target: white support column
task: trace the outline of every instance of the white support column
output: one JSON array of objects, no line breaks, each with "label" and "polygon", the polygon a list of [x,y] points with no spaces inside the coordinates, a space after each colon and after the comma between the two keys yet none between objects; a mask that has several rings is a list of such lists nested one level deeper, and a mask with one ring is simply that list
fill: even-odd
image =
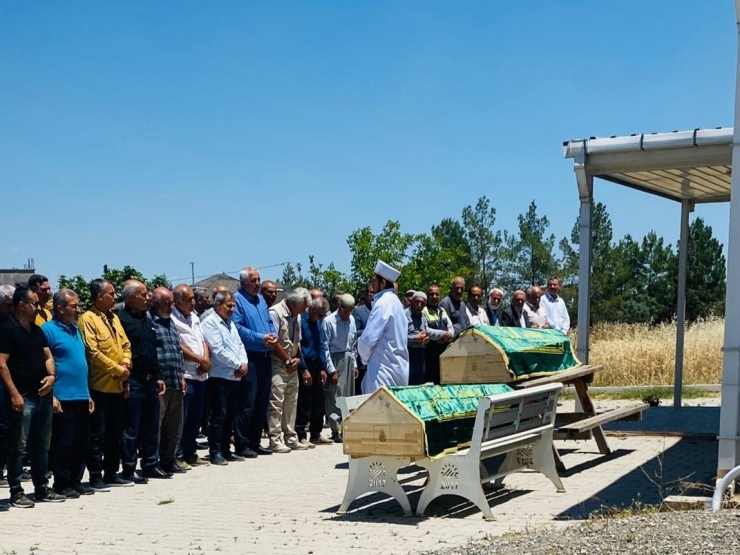
[{"label": "white support column", "polygon": [[683,365],[684,358],[685,317],[686,305],[687,271],[688,237],[689,233],[689,215],[694,209],[694,202],[683,198],[681,206],[681,217],[679,251],[678,285],[677,300],[677,324],[675,357],[674,390],[674,409],[680,409],[682,404]]},{"label": "white support column", "polygon": [[[722,386],[718,456],[718,467],[717,476],[721,478],[738,464],[740,421],[740,287],[728,286],[726,294],[725,327],[724,338]],[[736,284],[740,278],[740,194],[731,194],[727,268],[727,284]],[[735,0],[736,18],[738,25],[738,51],[736,73],[735,107],[732,167],[732,192],[740,192],[740,0]]]},{"label": "white support column", "polygon": [[577,153],[575,157],[575,170],[580,199],[579,226],[579,273],[577,339],[577,355],[581,363],[585,364],[589,363],[590,339],[590,284],[592,260],[592,225],[593,203],[593,177],[586,174],[585,163],[586,154],[584,145],[581,152]]}]

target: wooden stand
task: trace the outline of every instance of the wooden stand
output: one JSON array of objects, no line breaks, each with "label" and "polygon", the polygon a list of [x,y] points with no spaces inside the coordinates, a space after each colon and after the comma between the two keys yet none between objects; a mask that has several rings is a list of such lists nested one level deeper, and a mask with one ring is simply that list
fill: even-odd
[{"label": "wooden stand", "polygon": [[[602,426],[610,422],[625,420],[641,420],[642,412],[650,406],[644,403],[635,403],[613,410],[597,414],[588,390],[588,385],[595,373],[604,369],[602,365],[583,365],[573,369],[561,372],[546,377],[510,384],[514,388],[527,388],[554,383],[561,383],[565,385],[573,385],[578,399],[583,409],[582,413],[558,413],[555,426],[554,439],[566,440],[587,439],[594,438],[601,454],[608,455],[612,452],[607,442]],[[557,450],[553,447],[557,470],[562,473],[567,470]]]}]

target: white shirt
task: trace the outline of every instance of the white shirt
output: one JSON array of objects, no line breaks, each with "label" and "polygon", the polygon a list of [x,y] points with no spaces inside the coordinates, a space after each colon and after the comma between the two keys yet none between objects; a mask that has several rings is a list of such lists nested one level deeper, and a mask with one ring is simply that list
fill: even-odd
[{"label": "white shirt", "polygon": [[473,325],[490,325],[489,321],[488,316],[484,307],[479,305],[477,312],[473,308],[469,303],[466,303],[466,310],[470,324]]},{"label": "white shirt", "polygon": [[540,299],[541,306],[545,307],[547,314],[547,318],[551,326],[565,334],[567,334],[570,328],[570,319],[567,308],[563,299],[559,295],[556,300],[548,293]]},{"label": "white shirt", "polygon": [[[202,357],[204,354],[204,339],[199,318],[197,314],[193,311],[188,319],[176,308],[173,308],[171,318],[173,323],[179,334],[180,339],[180,343],[188,348],[197,355]],[[189,380],[206,381],[208,374],[197,375],[198,363],[189,360],[185,357],[185,370],[184,377]]]},{"label": "white shirt", "polygon": [[541,305],[535,310],[532,305],[528,302],[526,302],[523,308],[523,311],[526,311],[529,319],[529,323],[531,328],[545,328],[548,323],[547,312],[545,308]]},{"label": "white shirt", "polygon": [[362,383],[362,394],[370,394],[383,386],[408,385],[409,373],[409,358],[407,342],[408,328],[408,321],[402,304],[391,288],[376,294],[366,326],[357,343],[358,354],[368,367]]},{"label": "white shirt", "polygon": [[350,314],[348,320],[342,320],[336,311],[324,319],[322,324],[326,340],[325,345],[327,364],[327,371],[330,375],[336,371],[331,358],[331,353],[355,353],[357,337],[357,331],[354,316]]},{"label": "white shirt", "polygon": [[242,379],[235,375],[235,371],[239,368],[242,363],[248,364],[247,354],[236,327],[231,320],[225,321],[215,311],[201,323],[204,338],[210,349],[212,366],[209,376],[213,378],[221,378],[236,381]]}]

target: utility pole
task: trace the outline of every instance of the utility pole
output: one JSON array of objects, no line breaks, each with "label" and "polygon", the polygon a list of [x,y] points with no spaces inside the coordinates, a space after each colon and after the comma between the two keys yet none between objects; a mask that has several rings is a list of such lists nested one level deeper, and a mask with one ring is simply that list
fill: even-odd
[{"label": "utility pole", "polygon": [[194,262],[190,262],[191,268],[191,285],[194,285],[195,283],[195,277],[194,266]]}]

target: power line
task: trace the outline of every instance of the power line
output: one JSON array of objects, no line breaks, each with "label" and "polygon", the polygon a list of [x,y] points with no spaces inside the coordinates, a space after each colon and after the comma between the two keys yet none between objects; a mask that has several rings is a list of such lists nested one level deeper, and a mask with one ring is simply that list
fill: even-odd
[{"label": "power line", "polygon": [[[190,280],[198,280],[210,277],[215,274],[206,274],[204,275],[183,277],[177,278],[167,278],[171,283]],[[285,266],[291,262],[282,262],[279,263],[257,267],[255,269],[259,270],[271,268]],[[221,272],[221,274],[228,275],[239,274],[241,269],[233,271],[225,272]]]}]

